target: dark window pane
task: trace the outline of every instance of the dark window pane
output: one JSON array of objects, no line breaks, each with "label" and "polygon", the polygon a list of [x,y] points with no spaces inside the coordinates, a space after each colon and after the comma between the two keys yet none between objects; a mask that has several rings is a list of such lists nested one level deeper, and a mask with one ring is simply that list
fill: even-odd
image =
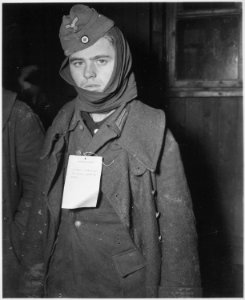
[{"label": "dark window pane", "polygon": [[208,10],[227,9],[234,9],[236,8],[238,3],[234,2],[193,2],[190,2],[186,3],[180,3],[182,4],[178,5],[179,9],[179,11],[186,12],[190,11],[203,10]]},{"label": "dark window pane", "polygon": [[234,15],[232,16],[203,17],[196,19],[183,19],[177,21],[176,68],[176,76],[177,80],[186,80],[190,79],[197,80],[234,80],[238,78],[238,67],[239,45],[239,15]]}]

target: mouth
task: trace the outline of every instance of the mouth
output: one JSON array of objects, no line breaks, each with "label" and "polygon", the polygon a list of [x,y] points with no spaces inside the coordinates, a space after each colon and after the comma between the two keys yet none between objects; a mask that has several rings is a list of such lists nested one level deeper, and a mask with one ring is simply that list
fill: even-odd
[{"label": "mouth", "polygon": [[92,91],[97,90],[101,87],[100,86],[99,84],[87,84],[82,87],[83,89]]}]

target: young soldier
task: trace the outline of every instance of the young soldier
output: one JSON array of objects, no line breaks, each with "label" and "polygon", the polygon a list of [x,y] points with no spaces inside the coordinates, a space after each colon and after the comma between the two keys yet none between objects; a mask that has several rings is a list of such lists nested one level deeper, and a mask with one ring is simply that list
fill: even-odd
[{"label": "young soldier", "polygon": [[[34,207],[27,243],[31,254],[26,258],[27,294],[36,296],[40,293],[47,297],[112,298],[123,297],[185,297],[200,296],[199,265],[197,251],[197,239],[191,201],[182,165],[178,147],[172,135],[165,125],[165,117],[163,112],[152,108],[137,100],[137,91],[129,47],[122,33],[111,20],[84,5],[76,5],[71,8],[70,14],[63,17],[59,37],[66,57],[59,74],[76,89],[78,96],[60,111],[47,135],[42,157],[40,189],[42,208]],[[42,236],[45,246],[40,247],[39,240]]]}]

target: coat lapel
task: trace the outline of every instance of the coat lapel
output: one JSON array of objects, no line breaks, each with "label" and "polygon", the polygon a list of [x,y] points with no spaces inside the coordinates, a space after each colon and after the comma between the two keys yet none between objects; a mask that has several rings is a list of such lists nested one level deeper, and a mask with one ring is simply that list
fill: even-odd
[{"label": "coat lapel", "polygon": [[106,144],[110,141],[116,138],[119,138],[120,136],[128,114],[128,110],[123,107],[119,109],[105,122],[94,136],[90,144],[86,147],[86,152],[90,152],[95,154]]},{"label": "coat lapel", "polygon": [[131,199],[130,195],[129,172],[129,168],[127,155],[125,152],[121,152],[113,161],[110,165],[107,166],[103,165],[103,171],[101,183],[102,191],[104,193],[119,217],[122,223],[127,227],[131,226],[130,225],[129,215]]}]

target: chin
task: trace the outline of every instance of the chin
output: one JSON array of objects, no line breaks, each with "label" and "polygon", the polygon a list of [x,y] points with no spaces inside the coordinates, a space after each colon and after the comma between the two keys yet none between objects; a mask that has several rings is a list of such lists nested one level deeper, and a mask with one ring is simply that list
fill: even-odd
[{"label": "chin", "polygon": [[101,90],[99,89],[90,89],[84,88],[84,90],[91,92],[101,92]]}]

